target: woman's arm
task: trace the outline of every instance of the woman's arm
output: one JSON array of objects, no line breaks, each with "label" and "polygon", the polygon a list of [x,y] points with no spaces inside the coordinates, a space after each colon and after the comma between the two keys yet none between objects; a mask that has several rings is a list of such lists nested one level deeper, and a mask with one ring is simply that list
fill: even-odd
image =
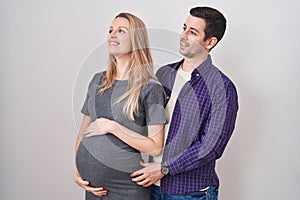
[{"label": "woman's arm", "polygon": [[144,153],[146,153],[152,156],[157,156],[162,152],[164,137],[164,125],[162,124],[156,125],[152,125],[148,126],[148,137],[143,136],[115,122],[115,124],[113,127],[112,134],[113,134],[124,142],[126,143],[132,147]]},{"label": "woman's arm", "polygon": [[156,156],[160,154],[162,150],[164,141],[164,124],[152,125],[148,125],[148,137],[143,136],[140,134],[127,128],[124,126],[112,120],[104,118],[98,118],[95,122],[91,123],[84,133],[88,136],[101,135],[111,133],[130,146],[144,153],[146,153],[152,156]]},{"label": "woman's arm", "polygon": [[[78,149],[78,147],[80,143],[83,136],[83,134],[82,134],[84,130],[88,127],[91,121],[90,116],[84,115],[82,121],[79,132],[77,136],[76,142],[75,145],[75,152],[74,159],[75,161],[77,151]],[[79,176],[79,174],[75,163],[74,166],[74,170],[75,176]]]},{"label": "woman's arm", "polygon": [[[100,197],[107,194],[107,191],[100,187],[98,188],[94,188],[89,186],[89,182],[85,180],[82,179],[77,169],[76,164],[74,164],[74,182],[87,191],[92,193],[97,196],[101,196]],[[75,145],[75,153],[74,160],[75,160],[78,147],[81,141],[83,136],[83,132],[89,125],[91,121],[90,116],[84,115],[82,121],[80,129],[78,134],[77,137]]]},{"label": "woman's arm", "polygon": [[86,128],[90,125],[91,121],[91,120],[90,116],[84,115],[83,116],[83,117],[79,132],[77,136],[77,138],[75,146],[75,152],[76,154],[79,145],[83,136],[83,133]]}]

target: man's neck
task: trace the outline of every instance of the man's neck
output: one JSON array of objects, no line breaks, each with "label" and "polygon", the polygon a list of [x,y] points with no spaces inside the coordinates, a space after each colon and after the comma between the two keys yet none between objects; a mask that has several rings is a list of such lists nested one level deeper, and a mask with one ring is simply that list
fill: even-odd
[{"label": "man's neck", "polygon": [[200,56],[197,56],[197,58],[184,58],[184,63],[183,61],[182,68],[183,70],[188,72],[192,71],[200,65],[208,58],[208,54],[204,54]]}]

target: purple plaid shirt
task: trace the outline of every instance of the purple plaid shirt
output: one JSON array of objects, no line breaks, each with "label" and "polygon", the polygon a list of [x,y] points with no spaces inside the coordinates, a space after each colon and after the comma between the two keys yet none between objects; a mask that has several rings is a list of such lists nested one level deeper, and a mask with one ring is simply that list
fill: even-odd
[{"label": "purple plaid shirt", "polygon": [[[161,181],[161,192],[171,194],[186,194],[197,191],[211,185],[218,186],[219,180],[215,170],[216,159],[220,158],[227,144],[234,129],[238,108],[238,101],[236,89],[232,81],[216,68],[212,63],[210,54],[206,60],[192,72],[191,79],[182,88],[178,96],[170,123],[170,126],[163,157],[169,170],[169,175],[165,176]],[[164,88],[168,99],[170,98],[177,71],[183,60],[180,62],[161,67],[157,72],[157,76]]]}]

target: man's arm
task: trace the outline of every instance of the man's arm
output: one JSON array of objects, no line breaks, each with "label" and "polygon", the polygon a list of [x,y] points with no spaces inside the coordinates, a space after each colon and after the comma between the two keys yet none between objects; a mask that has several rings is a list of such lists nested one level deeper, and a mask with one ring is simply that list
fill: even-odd
[{"label": "man's arm", "polygon": [[238,107],[237,94],[234,85],[230,82],[225,89],[226,92],[220,91],[212,100],[212,106],[209,118],[209,122],[206,124],[202,138],[176,157],[165,161],[171,175],[173,175],[194,169],[205,165],[209,162],[217,159],[221,157],[235,127],[235,122],[237,114]]},{"label": "man's arm", "polygon": [[[214,108],[211,113],[209,123],[207,123],[204,131],[205,133],[202,138],[176,157],[172,159],[166,160],[166,164],[170,175],[173,175],[194,169],[205,165],[212,160],[220,158],[227,144],[234,129],[236,117],[237,115],[238,105],[236,89],[231,82],[226,89],[226,93],[222,92],[219,92],[219,95],[223,95],[223,99],[219,97],[214,99],[213,106]],[[138,177],[131,179],[139,185],[148,186],[160,179],[164,176],[160,171],[161,165],[160,163],[147,163],[144,168],[133,173],[132,172],[132,176],[138,176]]]}]

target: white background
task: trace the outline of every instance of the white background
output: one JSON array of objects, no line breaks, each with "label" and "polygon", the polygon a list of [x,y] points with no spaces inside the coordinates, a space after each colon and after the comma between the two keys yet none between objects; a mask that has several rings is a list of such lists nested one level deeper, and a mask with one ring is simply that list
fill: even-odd
[{"label": "white background", "polygon": [[[228,21],[228,28],[224,37],[212,53],[214,63],[235,82],[238,90],[240,107],[236,128],[223,156],[218,162],[217,170],[221,181],[219,200],[244,200],[279,199],[300,200],[300,161],[298,153],[300,149],[300,124],[299,117],[300,87],[298,55],[300,51],[300,20],[299,16],[300,4],[297,0],[277,1],[266,0],[238,1],[234,0],[220,1],[215,0],[205,1],[188,0],[182,1],[160,0],[142,1],[132,0],[128,1],[120,0],[108,1],[92,0],[88,1],[54,0],[50,1],[26,0],[1,0],[0,5],[0,43],[1,125],[0,154],[1,158],[0,185],[0,200],[15,200],[19,199],[42,200],[83,199],[83,191],[73,183],[73,151],[77,130],[75,121],[81,116],[77,108],[83,101],[88,82],[95,71],[87,70],[82,88],[77,90],[83,94],[74,101],[79,103],[73,106],[73,92],[76,88],[76,79],[86,58],[95,47],[105,41],[109,25],[116,14],[122,11],[128,11],[142,18],[147,26],[179,32],[188,14],[189,9],[195,6],[206,5],[214,7],[223,12]],[[178,46],[178,40],[174,39],[174,44]],[[168,37],[161,37],[162,42]]]}]

